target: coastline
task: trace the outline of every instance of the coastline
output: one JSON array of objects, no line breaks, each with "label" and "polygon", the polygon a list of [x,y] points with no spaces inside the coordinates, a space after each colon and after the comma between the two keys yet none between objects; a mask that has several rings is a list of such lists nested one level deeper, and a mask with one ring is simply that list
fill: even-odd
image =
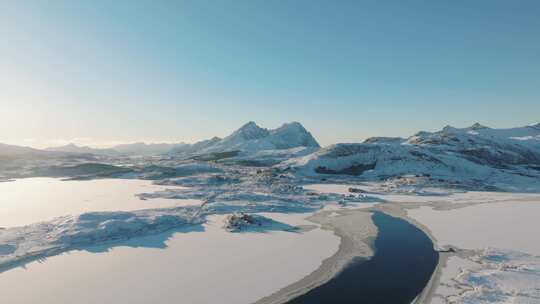
[{"label": "coastline", "polygon": [[[2,297],[6,303],[68,303],[73,296],[73,290],[86,293],[80,303],[111,303],[122,297],[132,303],[169,303],[173,302],[190,303],[217,303],[223,300],[232,303],[251,303],[301,279],[319,267],[322,261],[335,253],[340,245],[339,239],[330,231],[320,229],[305,219],[313,213],[277,214],[269,214],[274,220],[296,227],[306,227],[303,232],[283,231],[278,227],[274,230],[231,233],[223,229],[224,215],[213,215],[199,228],[154,235],[73,250],[68,253],[46,258],[45,264],[41,260],[30,263],[24,268],[17,267],[0,275]],[[283,267],[284,260],[295,267]],[[206,292],[208,286],[212,286],[213,293]],[[61,286],[57,284],[58,280],[65,282]],[[150,285],[144,283],[149,281],[157,283]],[[48,280],[53,275],[57,280]]]},{"label": "coastline", "polygon": [[285,287],[272,294],[257,301],[252,304],[283,304],[327,282],[341,272],[354,259],[369,259],[374,255],[372,244],[378,231],[371,218],[372,212],[377,211],[405,220],[419,229],[429,237],[433,244],[435,250],[439,251],[439,260],[428,283],[423,290],[411,304],[418,304],[431,303],[441,277],[442,271],[449,257],[455,254],[440,251],[438,243],[433,234],[427,227],[407,215],[407,207],[417,207],[413,206],[408,206],[393,202],[386,203],[367,208],[325,211],[319,212],[307,218],[307,220],[321,225],[322,229],[333,231],[336,236],[340,237],[340,244],[337,252],[322,262],[321,266],[303,279]]},{"label": "coastline", "polygon": [[[476,273],[489,272],[491,276],[506,278],[498,281],[498,286],[488,293],[491,295],[509,290],[525,290],[522,284],[527,281],[526,277],[535,272],[529,270],[524,274],[518,271],[510,270],[512,265],[522,263],[520,267],[524,269],[534,269],[537,260],[528,260],[521,256],[532,257],[537,256],[540,247],[531,245],[527,240],[527,231],[534,231],[537,224],[534,215],[538,209],[537,199],[535,197],[528,199],[523,198],[496,200],[491,202],[468,204],[467,217],[463,216],[463,210],[449,210],[454,208],[441,209],[449,213],[442,213],[446,219],[453,215],[451,223],[460,222],[463,230],[472,231],[465,239],[461,230],[448,235],[449,226],[436,225],[447,220],[442,220],[430,214],[431,221],[426,221],[427,217],[419,216],[421,209],[416,210],[408,215],[409,221],[421,229],[432,238],[439,248],[452,248],[451,252],[440,252],[440,259],[431,281],[422,293],[419,303],[446,303],[450,297],[461,297],[464,291],[479,290],[482,285],[470,279],[457,283],[458,273],[456,269],[464,273]],[[484,251],[490,248],[502,257],[501,262],[495,262],[490,266],[490,260],[485,255]],[[474,229],[469,226],[477,223],[478,216],[485,216],[492,221],[484,220],[481,225],[487,230]],[[536,297],[524,291],[519,293],[521,297],[521,301],[528,302]],[[470,293],[472,300],[487,296],[480,291],[478,294]],[[512,222],[512,230],[500,231],[501,227],[509,227],[508,221]],[[520,217],[520,223],[514,223],[512,219]],[[462,265],[457,265],[454,259],[461,261]],[[433,207],[429,211],[441,210]],[[439,241],[437,242],[434,235],[438,235]],[[496,232],[497,238],[491,237]],[[487,281],[491,278],[486,274]],[[510,271],[513,276],[509,279]],[[509,294],[510,299],[515,296]],[[420,220],[423,224],[417,224]],[[425,226],[431,227],[432,231]]]},{"label": "coastline", "polygon": [[[439,241],[435,237],[432,231],[426,226],[408,215],[407,210],[416,208],[428,205],[428,204],[387,202],[387,203],[378,205],[370,209],[382,212],[402,219],[415,226],[426,234],[431,240],[434,246],[434,250],[439,251],[439,260],[433,272],[429,281],[426,285],[423,290],[411,304],[428,304],[432,303],[440,284],[441,277],[446,266],[449,258],[453,256],[467,256],[473,253],[469,250],[460,249],[454,246],[450,247],[458,251],[452,252],[443,251],[448,248],[440,247]],[[438,204],[430,204],[435,208],[439,207],[439,210],[449,210],[467,207],[468,206],[487,204],[485,203],[463,203],[458,206],[441,206]]]},{"label": "coastline", "polygon": [[292,284],[281,289],[274,293],[255,302],[254,304],[282,304],[315,288],[327,282],[341,272],[355,258],[368,259],[373,256],[374,253],[371,245],[378,232],[377,228],[371,218],[372,213],[365,209],[354,209],[352,210],[322,211],[307,218],[307,220],[321,225],[321,229],[330,230],[341,239],[340,244],[336,253],[322,262],[320,267],[304,278]]}]

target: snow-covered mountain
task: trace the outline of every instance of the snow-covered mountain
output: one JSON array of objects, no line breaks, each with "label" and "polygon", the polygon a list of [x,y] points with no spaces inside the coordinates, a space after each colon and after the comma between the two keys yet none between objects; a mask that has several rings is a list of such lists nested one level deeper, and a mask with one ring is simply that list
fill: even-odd
[{"label": "snow-covered mountain", "polygon": [[381,178],[401,176],[411,174],[429,176],[446,180],[465,181],[490,181],[494,184],[504,179],[531,180],[540,181],[540,124],[518,128],[502,129],[493,129],[477,124],[467,128],[456,128],[448,126],[437,132],[420,132],[408,138],[371,138],[362,143],[338,144],[327,147],[309,155],[285,161],[281,166],[309,176],[331,174],[360,176],[364,178]]},{"label": "snow-covered mountain", "polygon": [[42,150],[29,147],[4,144],[0,143],[0,181],[4,175],[17,176],[21,176],[21,172],[29,173],[28,168],[41,164],[66,163],[79,162],[83,162],[94,161],[94,156],[86,153],[78,153]]},{"label": "snow-covered mountain", "polygon": [[276,129],[271,130],[259,127],[255,122],[249,122],[225,138],[214,137],[210,139],[197,142],[193,144],[180,143],[174,144],[147,144],[142,142],[130,144],[125,144],[119,145],[106,149],[101,149],[71,144],[59,147],[47,148],[47,151],[51,151],[77,153],[86,153],[90,154],[111,156],[130,155],[165,155],[163,154],[190,156],[215,154],[218,153],[227,153],[227,155],[233,155],[233,153],[244,154],[252,154],[260,151],[271,150],[283,150],[300,147],[319,148],[319,144],[314,138],[300,123],[296,122],[287,123]]},{"label": "snow-covered mountain", "polygon": [[300,123],[296,122],[287,123],[276,129],[271,130],[259,127],[256,123],[251,121],[247,123],[237,130],[228,136],[222,139],[217,137],[178,149],[176,152],[180,153],[195,154],[200,155],[216,153],[235,152],[246,154],[252,154],[260,151],[271,150],[282,150],[300,147],[320,148],[319,144],[314,138]]}]

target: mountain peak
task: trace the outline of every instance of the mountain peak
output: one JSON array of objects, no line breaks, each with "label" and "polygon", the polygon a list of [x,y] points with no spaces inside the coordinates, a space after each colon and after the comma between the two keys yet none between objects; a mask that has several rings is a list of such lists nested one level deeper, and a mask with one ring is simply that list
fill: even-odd
[{"label": "mountain peak", "polygon": [[268,130],[260,127],[253,121],[249,121],[249,122],[245,124],[231,135],[233,137],[240,137],[247,140],[256,139],[268,136],[269,132]]},{"label": "mountain peak", "polygon": [[278,147],[284,148],[285,147],[290,147],[290,143],[294,143],[293,145],[297,146],[314,147],[320,147],[320,146],[311,133],[306,130],[301,123],[297,122],[284,123],[281,127],[271,131],[275,138]]},{"label": "mountain peak", "polygon": [[62,146],[48,147],[44,149],[46,150],[65,149],[75,149],[84,148],[81,146],[79,146],[74,143],[67,143],[69,144],[61,145]]},{"label": "mountain peak", "polygon": [[241,129],[244,128],[249,127],[247,128],[255,127],[259,127],[254,121],[250,121],[246,123],[241,127]]},{"label": "mountain peak", "polygon": [[477,130],[484,129],[488,128],[488,127],[481,124],[477,122],[475,123],[471,126],[468,128],[472,130]]},{"label": "mountain peak", "polygon": [[450,125],[445,125],[447,126],[443,127],[442,132],[446,133],[450,133],[455,131],[456,129],[456,128]]},{"label": "mountain peak", "polygon": [[293,129],[305,132],[307,132],[307,131],[301,123],[294,121],[289,123],[284,123],[283,125],[278,128],[278,130],[281,129]]}]

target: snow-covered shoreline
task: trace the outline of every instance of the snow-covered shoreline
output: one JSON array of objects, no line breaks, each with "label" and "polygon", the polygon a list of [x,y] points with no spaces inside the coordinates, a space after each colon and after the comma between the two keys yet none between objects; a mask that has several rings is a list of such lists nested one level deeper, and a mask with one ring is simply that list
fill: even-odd
[{"label": "snow-covered shoreline", "polygon": [[[226,215],[211,215],[200,229],[179,230],[172,233],[158,234],[115,243],[114,245],[90,246],[45,259],[45,263],[34,262],[26,265],[26,269],[16,268],[0,274],[0,290],[3,299],[12,303],[34,303],[39,299],[40,303],[68,303],[75,292],[86,295],[78,299],[79,303],[114,303],[119,299],[131,303],[169,303],[173,302],[192,303],[251,303],[303,278],[319,266],[323,260],[335,253],[340,243],[335,235],[304,219],[312,214],[300,214],[261,213],[260,215],[281,223],[301,228],[294,231],[271,230],[267,231],[248,230],[236,233],[231,233],[222,228]],[[64,282],[61,286],[54,283],[58,280]],[[28,286],[34,286],[32,292],[27,291]],[[53,275],[55,280],[45,279]]]},{"label": "snow-covered shoreline", "polygon": [[[379,196],[385,201],[366,210],[379,210],[406,220],[415,225],[429,235],[436,247],[440,249],[440,259],[430,281],[414,303],[431,304],[466,303],[507,303],[510,299],[516,303],[536,303],[539,295],[537,291],[540,287],[540,248],[534,237],[534,232],[540,230],[537,219],[540,209],[540,194],[499,192],[455,192],[448,195],[425,195],[386,193]],[[346,194],[354,184],[320,184],[306,186],[306,188],[321,192]],[[365,191],[373,190],[373,184],[367,183],[359,187]],[[445,189],[439,189],[437,193],[444,193]],[[462,229],[453,229],[457,226]]]},{"label": "snow-covered shoreline", "polygon": [[323,229],[330,230],[340,238],[339,248],[335,254],[324,260],[320,266],[307,276],[296,282],[281,289],[274,293],[255,302],[255,304],[282,304],[315,288],[329,281],[339,273],[355,258],[369,259],[374,253],[371,242],[376,236],[378,231],[371,218],[371,213],[366,212],[361,208],[359,209],[352,209],[328,211],[321,211],[308,218],[308,220],[322,225]]},{"label": "snow-covered shoreline", "polygon": [[[540,207],[540,199],[530,201],[513,201],[486,203],[448,211],[436,211],[427,207],[408,210],[408,216],[419,222],[430,235],[436,240],[440,247],[452,248],[451,252],[445,252],[434,275],[433,286],[426,290],[425,303],[441,304],[452,303],[529,303],[537,303],[540,296],[540,248],[533,235],[540,229],[537,218]],[[459,223],[459,229],[445,223]]]}]

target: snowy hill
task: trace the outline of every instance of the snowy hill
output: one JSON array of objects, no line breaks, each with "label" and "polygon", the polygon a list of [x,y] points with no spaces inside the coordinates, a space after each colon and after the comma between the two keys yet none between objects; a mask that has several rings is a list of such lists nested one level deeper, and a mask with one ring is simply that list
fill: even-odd
[{"label": "snowy hill", "polygon": [[476,163],[498,168],[502,169],[514,165],[540,165],[540,129],[538,125],[515,128],[503,129],[494,129],[486,127],[477,123],[472,126],[467,128],[456,128],[448,126],[437,132],[421,132],[407,139],[406,144],[424,147],[433,150],[441,150],[454,153],[459,154],[464,158]]},{"label": "snowy hill", "polygon": [[412,144],[424,145],[442,144],[452,146],[458,146],[463,147],[473,146],[483,142],[485,143],[505,145],[537,146],[540,142],[540,124],[529,126],[515,128],[501,129],[495,129],[484,126],[477,123],[467,128],[455,128],[451,126],[446,126],[440,131],[431,133],[429,132],[420,132],[406,140]]},{"label": "snowy hill", "polygon": [[415,174],[451,181],[470,182],[486,182],[494,185],[502,181],[509,182],[513,180],[527,183],[540,181],[540,126],[538,125],[507,129],[493,129],[477,124],[467,128],[456,128],[448,126],[437,132],[420,132],[406,139],[396,138],[371,138],[362,143],[338,144],[327,147],[309,155],[285,161],[281,166],[308,176],[326,175],[359,176],[368,179],[373,178],[377,179]]}]

